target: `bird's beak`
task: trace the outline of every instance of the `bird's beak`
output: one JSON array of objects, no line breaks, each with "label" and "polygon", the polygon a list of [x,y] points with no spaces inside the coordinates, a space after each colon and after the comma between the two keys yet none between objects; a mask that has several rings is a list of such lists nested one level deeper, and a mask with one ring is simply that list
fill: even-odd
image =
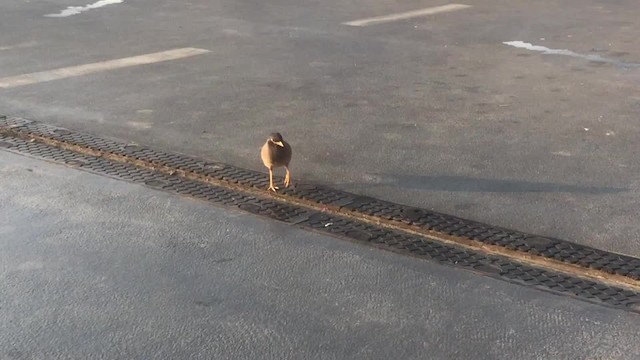
[{"label": "bird's beak", "polygon": [[281,147],[284,147],[283,143],[280,141],[274,141],[274,145],[275,144]]}]

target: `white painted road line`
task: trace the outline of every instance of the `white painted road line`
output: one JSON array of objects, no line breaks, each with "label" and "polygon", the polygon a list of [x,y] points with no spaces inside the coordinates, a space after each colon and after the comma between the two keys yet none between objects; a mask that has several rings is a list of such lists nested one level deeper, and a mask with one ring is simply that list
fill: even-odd
[{"label": "white painted road line", "polygon": [[507,42],[503,42],[503,44],[532,51],[537,51],[547,55],[560,55],[574,57],[596,62],[608,63],[623,67],[640,67],[640,63],[626,63],[619,60],[607,58],[598,55],[577,53],[566,49],[553,49],[520,41],[509,41]]},{"label": "white painted road line", "polygon": [[79,14],[88,10],[102,7],[108,5],[114,4],[118,4],[123,2],[123,0],[100,0],[94,3],[84,6],[70,6],[63,10],[59,13],[55,14],[51,14],[43,15],[46,17],[66,17]]},{"label": "white painted road line", "polygon": [[180,48],[161,52],[94,63],[62,68],[46,71],[1,78],[0,79],[0,88],[10,88],[43,82],[85,75],[109,70],[154,63],[161,62],[194,56],[210,52],[209,50],[194,48]]},{"label": "white painted road line", "polygon": [[25,42],[13,45],[7,46],[0,46],[0,51],[3,51],[16,49],[27,48],[32,47],[37,45],[37,42],[33,41],[29,41],[31,42]]},{"label": "white painted road line", "polygon": [[366,26],[383,23],[430,15],[440,13],[460,10],[471,7],[470,5],[458,4],[450,4],[446,5],[428,8],[406,12],[358,20],[351,21],[343,23],[344,25],[355,26]]}]

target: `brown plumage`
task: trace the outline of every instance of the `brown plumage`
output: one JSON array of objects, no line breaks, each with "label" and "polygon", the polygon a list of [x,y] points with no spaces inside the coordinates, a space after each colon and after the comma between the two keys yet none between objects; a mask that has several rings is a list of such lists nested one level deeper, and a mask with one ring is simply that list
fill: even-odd
[{"label": "brown plumage", "polygon": [[261,149],[261,157],[264,164],[269,170],[269,179],[270,181],[268,190],[277,191],[278,187],[274,186],[273,181],[273,168],[284,167],[286,171],[284,182],[284,186],[287,187],[290,185],[290,172],[288,167],[292,157],[292,150],[290,145],[285,141],[283,139],[281,134],[276,132],[271,134]]}]

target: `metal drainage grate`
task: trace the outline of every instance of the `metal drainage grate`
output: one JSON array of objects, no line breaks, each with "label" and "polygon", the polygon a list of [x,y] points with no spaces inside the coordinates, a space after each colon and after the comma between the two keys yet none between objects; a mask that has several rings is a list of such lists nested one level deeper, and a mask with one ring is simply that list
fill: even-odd
[{"label": "metal drainage grate", "polygon": [[81,154],[68,150],[38,142],[33,142],[0,133],[0,142],[10,144],[5,147],[8,151],[57,162],[71,164],[75,167],[99,174],[146,185],[150,187],[197,198],[217,204],[236,208],[255,214],[362,243],[370,244],[388,250],[483,274],[492,277],[558,294],[571,296],[585,301],[634,312],[640,312],[640,294],[633,291],[585,279],[516,262],[506,257],[490,255],[463,248],[434,241],[428,238],[351,219],[289,204],[265,197],[252,195],[226,188],[153,171],[148,169],[99,157]]},{"label": "metal drainage grate", "polygon": [[[280,191],[281,196],[308,201],[346,213],[363,215],[410,226],[418,230],[469,239],[485,244],[502,247],[510,250],[538,256],[582,267],[630,278],[634,280],[640,280],[640,259],[604,251],[562,240],[538,236],[501,228],[423,209],[405,206],[372,198],[349,193],[321,186],[301,184]],[[18,134],[42,136],[50,139],[99,151],[124,156],[154,164],[190,172],[226,182],[251,188],[264,189],[268,184],[267,177],[262,173],[180,154],[159,151],[135,144],[126,144],[60,128],[29,120],[13,117],[0,118],[0,130],[9,129]]]}]

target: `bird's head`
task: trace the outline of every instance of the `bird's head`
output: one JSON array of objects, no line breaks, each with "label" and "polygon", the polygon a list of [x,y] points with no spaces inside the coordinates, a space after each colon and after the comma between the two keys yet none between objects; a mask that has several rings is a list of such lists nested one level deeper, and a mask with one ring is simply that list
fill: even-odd
[{"label": "bird's head", "polygon": [[269,136],[268,141],[269,142],[281,147],[284,147],[282,135],[280,133],[276,132],[275,133],[271,133]]}]

